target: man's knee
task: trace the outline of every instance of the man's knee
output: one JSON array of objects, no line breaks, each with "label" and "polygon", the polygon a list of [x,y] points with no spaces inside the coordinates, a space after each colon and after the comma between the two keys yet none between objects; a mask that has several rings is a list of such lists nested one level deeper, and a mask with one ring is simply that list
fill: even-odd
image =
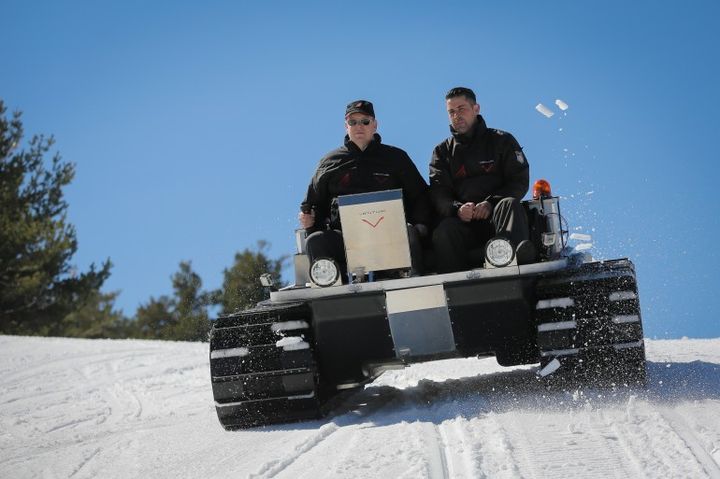
[{"label": "man's knee", "polygon": [[434,244],[442,243],[446,243],[447,241],[451,241],[456,238],[464,226],[462,222],[459,218],[449,217],[442,220],[434,230],[432,237]]},{"label": "man's knee", "polygon": [[511,211],[516,212],[522,207],[521,202],[519,199],[512,197],[505,197],[498,202],[495,208],[496,211],[500,210],[501,211]]}]

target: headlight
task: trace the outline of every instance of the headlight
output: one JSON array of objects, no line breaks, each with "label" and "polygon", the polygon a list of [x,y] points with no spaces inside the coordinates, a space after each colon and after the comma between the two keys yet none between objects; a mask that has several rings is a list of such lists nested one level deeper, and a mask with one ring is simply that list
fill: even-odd
[{"label": "headlight", "polygon": [[339,269],[337,264],[334,260],[326,258],[319,258],[313,262],[310,268],[310,278],[312,282],[321,287],[333,286],[339,279]]},{"label": "headlight", "polygon": [[508,265],[512,262],[514,255],[514,251],[511,243],[506,238],[493,238],[486,244],[486,259],[492,266],[499,267],[503,267]]}]

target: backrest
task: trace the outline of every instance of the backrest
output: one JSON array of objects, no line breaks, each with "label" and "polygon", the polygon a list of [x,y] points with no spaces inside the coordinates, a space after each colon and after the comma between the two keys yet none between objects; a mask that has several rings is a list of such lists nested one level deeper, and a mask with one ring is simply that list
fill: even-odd
[{"label": "backrest", "polygon": [[401,189],[390,190],[342,196],[338,197],[338,205],[345,246],[348,272],[362,274],[370,272],[394,269],[409,269],[411,265],[409,243]]}]

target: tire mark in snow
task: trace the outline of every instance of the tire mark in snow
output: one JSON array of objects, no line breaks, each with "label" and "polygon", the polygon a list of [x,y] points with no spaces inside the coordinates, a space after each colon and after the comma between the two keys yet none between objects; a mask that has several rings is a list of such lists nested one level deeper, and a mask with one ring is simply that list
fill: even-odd
[{"label": "tire mark in snow", "polygon": [[457,479],[467,478],[472,479],[484,477],[476,468],[474,459],[472,455],[473,448],[461,424],[464,420],[457,418],[456,419],[445,421],[437,427],[442,441],[446,467],[446,477]]},{"label": "tire mark in snow", "polygon": [[[588,410],[578,416],[580,423],[572,422],[568,423],[567,419],[556,418],[555,414],[539,415],[529,412],[501,415],[497,416],[510,435],[510,446],[517,455],[517,474],[511,474],[507,477],[525,476],[536,477],[558,477],[573,476],[589,478],[609,478],[643,477],[644,473],[637,463],[624,448],[620,437],[613,430],[613,422],[608,423],[603,416],[603,412]],[[558,454],[559,449],[563,450],[563,454]]]},{"label": "tire mark in snow", "polygon": [[95,457],[101,452],[101,448],[95,448],[90,454],[85,457],[69,476],[69,477],[73,477],[79,472]]},{"label": "tire mark in snow", "polygon": [[312,449],[340,428],[334,423],[328,423],[319,428],[315,433],[311,435],[294,448],[288,455],[276,460],[270,461],[262,465],[256,472],[249,475],[250,478],[270,478],[275,476],[293,464],[298,458]]},{"label": "tire mark in snow", "polygon": [[[478,477],[488,478],[505,477],[525,477],[518,468],[519,458],[516,453],[523,453],[530,448],[517,448],[521,441],[517,440],[517,436],[514,437],[502,419],[507,415],[491,412],[478,419],[476,424],[471,425],[478,428],[476,436],[481,438],[481,442],[475,447],[475,455],[479,468]],[[524,435],[520,434],[520,440],[525,440]],[[537,477],[533,473],[530,477]]]},{"label": "tire mark in snow", "polygon": [[449,470],[449,459],[447,453],[447,447],[442,430],[442,426],[427,422],[422,424],[423,436],[433,443],[429,444],[426,451],[426,456],[428,460],[429,477],[432,479],[447,479],[451,476]]},{"label": "tire mark in snow", "polygon": [[720,467],[709,452],[702,446],[701,442],[682,417],[676,412],[671,409],[658,409],[663,418],[667,421],[674,431],[682,440],[687,446],[710,478],[720,479]]},{"label": "tire mark in snow", "polygon": [[[700,451],[702,448],[689,430],[684,435],[670,418],[664,415],[659,407],[631,396],[628,400],[624,411],[605,410],[606,422],[618,435],[620,442],[634,460],[642,474],[647,477],[720,477],[719,475],[709,476],[708,466],[704,464],[690,445],[692,441]],[[678,423],[682,424],[682,419],[678,419]],[[671,410],[668,415],[674,414]],[[709,462],[714,462],[710,457]]]},{"label": "tire mark in snow", "polygon": [[259,467],[257,471],[249,475],[250,478],[269,478],[274,477],[291,467],[301,456],[314,449],[332,434],[344,428],[360,425],[392,399],[392,396],[364,390],[350,396],[334,410],[343,412],[328,418],[330,422],[319,428],[316,432],[299,443],[291,453],[279,459],[269,461]]}]

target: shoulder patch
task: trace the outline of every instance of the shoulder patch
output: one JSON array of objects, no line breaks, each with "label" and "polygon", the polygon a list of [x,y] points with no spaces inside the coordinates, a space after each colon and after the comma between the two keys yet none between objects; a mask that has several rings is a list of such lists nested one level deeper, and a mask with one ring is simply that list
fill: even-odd
[{"label": "shoulder patch", "polygon": [[506,134],[506,132],[502,130],[496,129],[494,129],[494,131],[497,135],[502,136]]},{"label": "shoulder patch", "polygon": [[515,151],[516,158],[519,164],[524,165],[526,162],[526,160],[522,151]]}]

